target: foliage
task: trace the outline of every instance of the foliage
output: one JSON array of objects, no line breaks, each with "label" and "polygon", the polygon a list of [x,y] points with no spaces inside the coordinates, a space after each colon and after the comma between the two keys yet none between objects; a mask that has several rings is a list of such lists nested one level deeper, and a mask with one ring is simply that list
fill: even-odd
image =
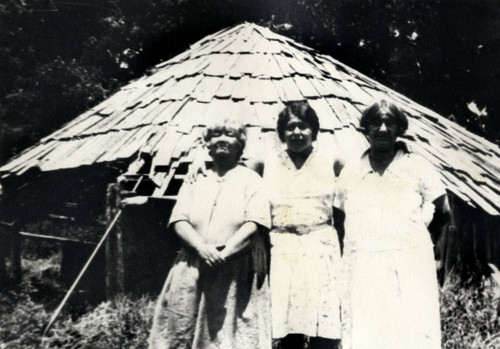
[{"label": "foliage", "polygon": [[90,312],[75,321],[68,319],[58,325],[44,342],[44,347],[68,348],[88,348],[96,349],[100,348],[104,349],[117,348],[131,348],[138,349],[147,348],[149,333],[152,323],[152,317],[154,309],[154,302],[151,298],[143,297],[136,300],[123,296],[119,296],[113,300],[102,303]]},{"label": "foliage", "polygon": [[497,348],[500,343],[500,320],[498,317],[498,284],[495,288],[491,286],[489,280],[484,280],[480,285],[469,285],[459,286],[459,283],[448,283],[441,291],[441,315],[443,343],[443,348],[448,349],[462,349]]},{"label": "foliage", "polygon": [[49,315],[42,304],[33,302],[26,293],[17,296],[12,294],[6,295],[0,294],[0,349],[14,348],[37,348],[40,342],[41,330],[48,319]]},{"label": "foliage", "polygon": [[[24,265],[31,270],[23,287],[15,292],[0,293],[0,349],[58,348],[103,349],[125,348],[136,349],[146,348],[156,300],[146,295],[138,299],[127,296],[119,296],[110,301],[104,302],[79,317],[73,318],[63,312],[42,343],[41,335],[55,305],[33,300],[33,295],[39,287],[33,281],[42,278],[46,284],[55,281],[50,278],[46,272],[55,266],[57,257],[53,259],[42,260]],[[443,349],[488,349],[497,348],[500,343],[500,320],[497,313],[499,304],[500,288],[488,279],[484,279],[479,285],[462,285],[452,282],[446,284],[441,290],[441,308]],[[275,341],[272,348],[279,344]],[[56,282],[52,287],[58,287]]]},{"label": "foliage", "polygon": [[60,282],[59,269],[61,255],[57,253],[47,258],[39,259],[23,259],[23,267],[24,271],[22,284],[16,289],[0,293],[0,349],[24,349],[45,347],[50,348],[132,348],[136,349],[147,348],[147,341],[149,334],[155,302],[149,297],[145,296],[139,299],[123,296],[119,296],[110,301],[104,302],[92,309],[88,308],[80,317],[76,314],[69,315],[67,306],[60,315],[54,326],[42,343],[42,334],[57,304],[63,297],[66,290]]},{"label": "foliage", "polygon": [[[472,1],[364,0],[310,0],[253,1],[239,0],[152,0],[147,2],[136,0],[89,0],[73,2],[5,0],[0,5],[0,72],[3,82],[0,87],[0,162],[4,160],[51,132],[110,95],[121,85],[145,73],[148,68],[181,52],[197,40],[220,29],[245,21],[259,23],[332,56],[444,115],[454,119],[474,132],[499,143],[500,119],[496,115],[500,109],[500,99],[496,98],[496,86],[500,72],[497,29],[500,18],[500,8],[495,0]],[[483,113],[476,113],[467,107],[473,102]]]}]

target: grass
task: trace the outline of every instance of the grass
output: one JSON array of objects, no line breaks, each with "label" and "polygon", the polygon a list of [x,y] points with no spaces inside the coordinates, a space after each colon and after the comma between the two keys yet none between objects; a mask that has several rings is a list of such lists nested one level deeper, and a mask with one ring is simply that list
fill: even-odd
[{"label": "grass", "polygon": [[491,279],[483,279],[479,285],[463,285],[461,286],[457,283],[450,283],[444,286],[441,290],[441,313],[443,348],[448,349],[462,348],[466,349],[493,348],[500,348],[500,321],[498,317],[498,295],[499,285],[492,283]]},{"label": "grass", "polygon": [[[0,349],[60,348],[99,349],[127,348],[134,349],[146,348],[150,329],[155,301],[152,297],[133,298],[128,296],[120,296],[87,309],[80,315],[62,313],[48,337],[42,341],[41,334],[56,305],[51,299],[61,299],[64,293],[62,287],[57,280],[60,255],[56,254],[44,259],[24,260],[22,265],[25,270],[23,284],[17,289],[0,293]],[[500,322],[498,315],[500,288],[492,279],[485,278],[479,285],[466,284],[462,285],[456,282],[450,282],[441,289],[442,336],[444,349],[491,349],[500,347]]]}]

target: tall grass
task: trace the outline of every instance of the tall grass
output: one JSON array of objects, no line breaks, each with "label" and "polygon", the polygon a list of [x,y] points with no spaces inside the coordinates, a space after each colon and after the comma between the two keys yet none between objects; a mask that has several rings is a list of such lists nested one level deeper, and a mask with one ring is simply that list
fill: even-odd
[{"label": "tall grass", "polygon": [[[56,304],[51,303],[40,294],[59,292],[59,300],[63,293],[59,284],[53,280],[58,271],[52,267],[58,265],[57,256],[53,259],[25,262],[25,267],[32,270],[25,273],[25,280],[22,286],[16,290],[0,293],[0,349],[62,348],[97,349],[140,349],[147,348],[147,344],[155,302],[153,297],[134,298],[127,296],[119,296],[90,309],[74,319],[67,313],[60,316],[53,329],[49,332],[48,337],[42,340],[41,335],[44,327],[47,323]],[[444,349],[487,349],[500,348],[500,322],[498,316],[498,300],[500,293],[500,287],[490,279],[485,279],[478,285],[461,285],[456,282],[450,282],[441,289],[442,336]]]},{"label": "tall grass", "polygon": [[441,290],[441,315],[442,341],[444,349],[477,349],[481,348],[490,349],[496,349],[500,348],[500,321],[498,317],[498,288],[500,287],[489,279],[485,279],[478,285],[461,285],[458,283],[448,283]]}]

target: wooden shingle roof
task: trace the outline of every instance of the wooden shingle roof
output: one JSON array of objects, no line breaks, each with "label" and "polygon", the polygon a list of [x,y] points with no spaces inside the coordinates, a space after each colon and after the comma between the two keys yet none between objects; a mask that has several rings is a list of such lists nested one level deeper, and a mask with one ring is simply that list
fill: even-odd
[{"label": "wooden shingle roof", "polygon": [[286,102],[307,99],[319,116],[321,128],[318,141],[331,149],[346,154],[358,154],[368,146],[366,139],[357,129],[361,111],[374,100],[382,97],[393,101],[407,113],[410,126],[405,137],[411,148],[436,166],[449,190],[465,201],[493,215],[500,215],[500,148],[441,116],[335,60],[301,44],[255,24],[244,23],[235,27],[222,30],[199,41],[181,54],[154,67],[149,74],[125,86],[112,96],[9,161],[0,170],[1,176],[20,175],[32,167],[39,167],[43,172],[132,158],[141,150],[153,154],[156,181],[160,188],[156,195],[162,195],[181,163],[190,162],[196,156],[205,156],[196,142],[208,120],[215,114],[226,113],[242,120],[248,127],[247,156],[279,145],[274,131],[278,113]]}]

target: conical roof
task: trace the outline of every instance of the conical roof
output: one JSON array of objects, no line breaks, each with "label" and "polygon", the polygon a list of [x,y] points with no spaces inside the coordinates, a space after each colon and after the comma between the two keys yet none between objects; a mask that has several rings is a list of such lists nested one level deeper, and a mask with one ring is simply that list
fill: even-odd
[{"label": "conical roof", "polygon": [[[375,99],[384,98],[391,100],[401,107],[409,117],[409,129],[405,137],[413,150],[428,160],[440,171],[443,181],[450,191],[473,206],[478,206],[492,215],[500,215],[500,148],[441,116],[335,60],[301,44],[255,24],[244,23],[235,27],[222,30],[199,41],[183,53],[154,67],[149,74],[125,86],[112,96],[9,161],[0,170],[3,176],[20,175],[32,167],[38,167],[44,172],[133,158],[140,150],[153,154],[160,186],[166,187],[180,163],[190,162],[199,152],[195,142],[209,119],[217,114],[228,113],[248,125],[248,142],[246,151],[249,156],[279,145],[275,133],[277,115],[287,102],[307,99],[319,116],[321,128],[318,141],[333,151],[341,151],[345,154],[356,155],[367,148],[368,143],[357,129],[362,110]],[[161,174],[161,168],[171,170]]]}]

